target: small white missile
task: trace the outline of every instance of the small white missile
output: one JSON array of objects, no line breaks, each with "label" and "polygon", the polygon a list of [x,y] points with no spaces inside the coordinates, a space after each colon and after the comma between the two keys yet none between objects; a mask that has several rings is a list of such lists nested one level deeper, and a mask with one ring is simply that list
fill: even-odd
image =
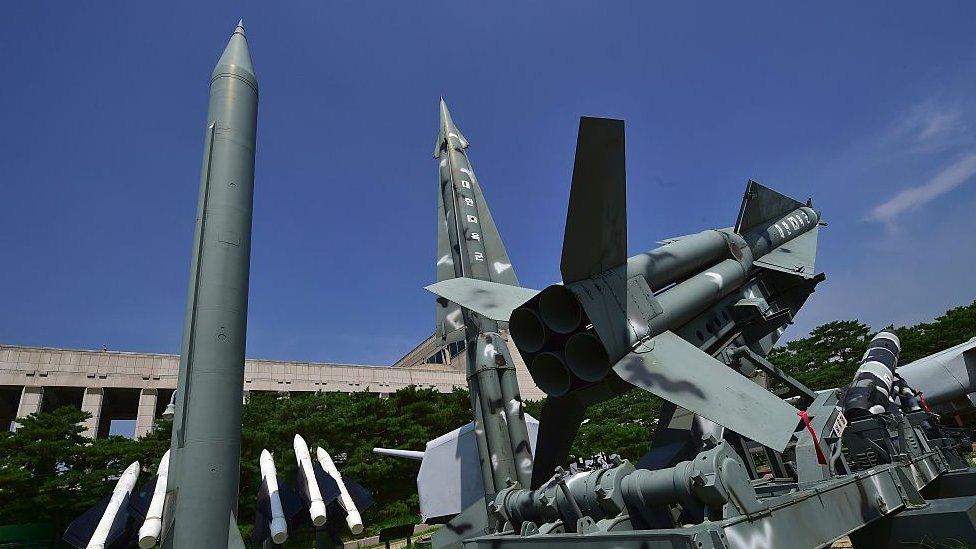
[{"label": "small white missile", "polygon": [[340,502],[347,513],[346,520],[348,526],[351,532],[355,535],[362,533],[364,528],[361,516],[350,495],[339,472],[329,454],[323,448],[317,447],[317,458],[322,467],[337,483],[340,493]]},{"label": "small white missile", "polygon": [[139,531],[139,548],[146,549],[153,547],[158,541],[161,531],[161,520],[167,485],[169,458],[170,453],[168,449],[163,455],[157,469],[157,478],[152,498],[147,511],[145,520]]},{"label": "small white missile", "polygon": [[287,540],[288,536],[286,519],[284,517],[283,509],[280,497],[275,466],[271,453],[264,449],[261,454],[260,459],[260,466],[262,478],[266,483],[269,495],[271,515],[271,519],[270,528],[272,541],[277,544],[282,544]]},{"label": "small white missile", "polygon": [[120,477],[114,489],[109,502],[88,544],[86,549],[104,549],[107,537],[123,502],[133,489],[139,475],[140,467],[139,462],[132,462],[125,470]]},{"label": "small white missile", "polygon": [[326,508],[322,498],[320,490],[316,480],[307,443],[300,435],[296,434],[293,443],[297,463],[306,483],[310,500],[309,512],[314,526],[322,526],[326,521]]}]

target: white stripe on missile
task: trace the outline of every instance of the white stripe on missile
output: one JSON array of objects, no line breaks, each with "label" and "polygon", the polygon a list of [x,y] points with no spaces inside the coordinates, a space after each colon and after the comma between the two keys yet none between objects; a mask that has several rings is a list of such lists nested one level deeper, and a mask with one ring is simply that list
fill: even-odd
[{"label": "white stripe on missile", "polygon": [[364,529],[361,516],[352,499],[337,468],[328,453],[322,447],[317,447],[316,451],[318,460],[323,468],[337,483],[340,493],[340,502],[347,513],[346,520],[348,526],[350,530],[354,535],[358,535],[362,533]]},{"label": "white stripe on missile", "polygon": [[270,532],[272,541],[277,544],[282,544],[288,539],[287,524],[283,511],[277,480],[277,476],[274,462],[271,453],[267,450],[263,448],[260,458],[260,467],[262,479],[265,481],[268,491],[271,515]]},{"label": "white stripe on missile", "polygon": [[306,484],[310,500],[309,512],[314,526],[322,526],[326,521],[326,508],[322,498],[320,489],[315,478],[314,472],[308,447],[305,441],[300,435],[296,434],[293,443],[295,453],[299,468],[304,477]]},{"label": "white stripe on missile", "polygon": [[141,549],[147,549],[153,547],[158,541],[161,531],[161,520],[167,485],[170,450],[167,450],[163,455],[157,469],[157,479],[153,494],[146,514],[146,518],[139,531],[139,539],[138,544]]},{"label": "white stripe on missile", "polygon": [[137,480],[140,468],[139,462],[137,461],[129,465],[122,474],[114,487],[110,500],[89,542],[86,549],[104,549],[108,535],[122,504],[133,489]]}]

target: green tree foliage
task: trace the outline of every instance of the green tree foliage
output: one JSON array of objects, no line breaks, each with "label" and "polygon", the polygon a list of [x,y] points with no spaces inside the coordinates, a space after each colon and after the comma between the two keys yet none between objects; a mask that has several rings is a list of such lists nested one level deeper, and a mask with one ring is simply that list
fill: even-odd
[{"label": "green tree foliage", "polygon": [[117,436],[91,441],[84,437],[82,423],[91,415],[72,407],[63,407],[52,411],[22,418],[16,431],[0,433],[0,524],[34,522],[51,522],[61,528],[111,492],[116,478],[132,462],[138,460],[145,472],[155,467],[169,443],[167,428],[163,427],[152,435],[138,441]]},{"label": "green tree foliage", "polygon": [[[870,340],[877,331],[856,319],[831,322],[817,327],[807,337],[791,341],[784,346],[775,348],[768,356],[769,360],[810,387],[818,390],[843,386],[850,383]],[[890,325],[883,329],[893,330],[901,341],[900,363],[905,364],[966,341],[976,335],[976,301],[970,304],[952,309],[930,322],[895,328]]]},{"label": "green tree foliage", "polygon": [[808,337],[791,341],[786,346],[774,348],[768,355],[768,359],[801,382],[814,389],[823,389],[837,387],[850,383],[870,340],[872,333],[869,326],[855,320],[846,320],[832,322],[816,327]]}]

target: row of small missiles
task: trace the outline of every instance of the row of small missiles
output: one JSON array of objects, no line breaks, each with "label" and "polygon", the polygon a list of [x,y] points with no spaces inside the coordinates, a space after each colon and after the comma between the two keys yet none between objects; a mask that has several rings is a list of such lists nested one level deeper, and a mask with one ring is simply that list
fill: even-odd
[{"label": "row of small missiles", "polygon": [[302,436],[296,434],[293,440],[293,446],[298,468],[296,479],[297,491],[278,478],[272,454],[266,449],[261,452],[260,461],[262,482],[258,495],[258,508],[252,540],[259,544],[270,538],[273,543],[280,544],[287,540],[289,529],[294,529],[305,520],[303,510],[316,529],[324,529],[334,536],[341,528],[342,521],[354,535],[362,534],[364,528],[360,512],[372,504],[372,497],[362,486],[343,477],[328,452],[319,446],[315,450],[316,460],[312,459],[308,445]]},{"label": "row of small missiles", "polygon": [[[295,435],[293,444],[298,470],[296,480],[297,490],[278,478],[272,454],[265,448],[260,456],[261,485],[259,489],[254,531],[252,538],[257,545],[269,539],[275,544],[285,543],[290,531],[298,530],[308,518],[316,530],[326,530],[334,538],[345,525],[353,535],[360,535],[364,530],[361,512],[373,503],[371,495],[360,485],[343,477],[328,452],[316,446],[314,461],[303,437]],[[136,490],[140,467],[138,460],[129,465],[119,477],[111,495],[101,501],[71,523],[64,534],[64,540],[74,547],[89,549],[104,549],[133,546],[131,524],[142,523],[138,531],[138,547],[145,549],[155,546],[159,541],[162,530],[162,518],[169,466],[169,450],[161,458],[155,477]]]}]

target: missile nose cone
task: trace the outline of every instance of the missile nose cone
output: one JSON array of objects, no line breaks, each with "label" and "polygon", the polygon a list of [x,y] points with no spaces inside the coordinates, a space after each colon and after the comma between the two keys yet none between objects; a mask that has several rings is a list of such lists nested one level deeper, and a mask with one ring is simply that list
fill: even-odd
[{"label": "missile nose cone", "polygon": [[243,23],[243,19],[241,19],[231,36],[222,54],[217,63],[213,73],[213,77],[233,71],[241,71],[249,73],[252,77],[256,75],[251,59],[247,43],[246,35]]},{"label": "missile nose cone", "polygon": [[462,149],[466,149],[469,143],[454,123],[445,100],[442,95],[439,102],[440,124],[438,136],[434,151],[434,157],[439,159],[442,147],[447,139],[450,144],[450,139],[454,138],[455,142],[450,145]]},{"label": "missile nose cone", "polygon": [[439,105],[440,125],[445,134],[452,131],[456,131],[456,127],[452,119],[449,109],[443,96],[440,97]]},{"label": "missile nose cone", "polygon": [[170,450],[166,450],[162,456],[159,464],[157,470],[157,475],[167,475],[168,473],[169,462],[170,454]]},{"label": "missile nose cone", "polygon": [[299,457],[309,455],[308,447],[306,442],[302,436],[298,434],[296,434],[293,441],[293,446],[294,450]]}]

